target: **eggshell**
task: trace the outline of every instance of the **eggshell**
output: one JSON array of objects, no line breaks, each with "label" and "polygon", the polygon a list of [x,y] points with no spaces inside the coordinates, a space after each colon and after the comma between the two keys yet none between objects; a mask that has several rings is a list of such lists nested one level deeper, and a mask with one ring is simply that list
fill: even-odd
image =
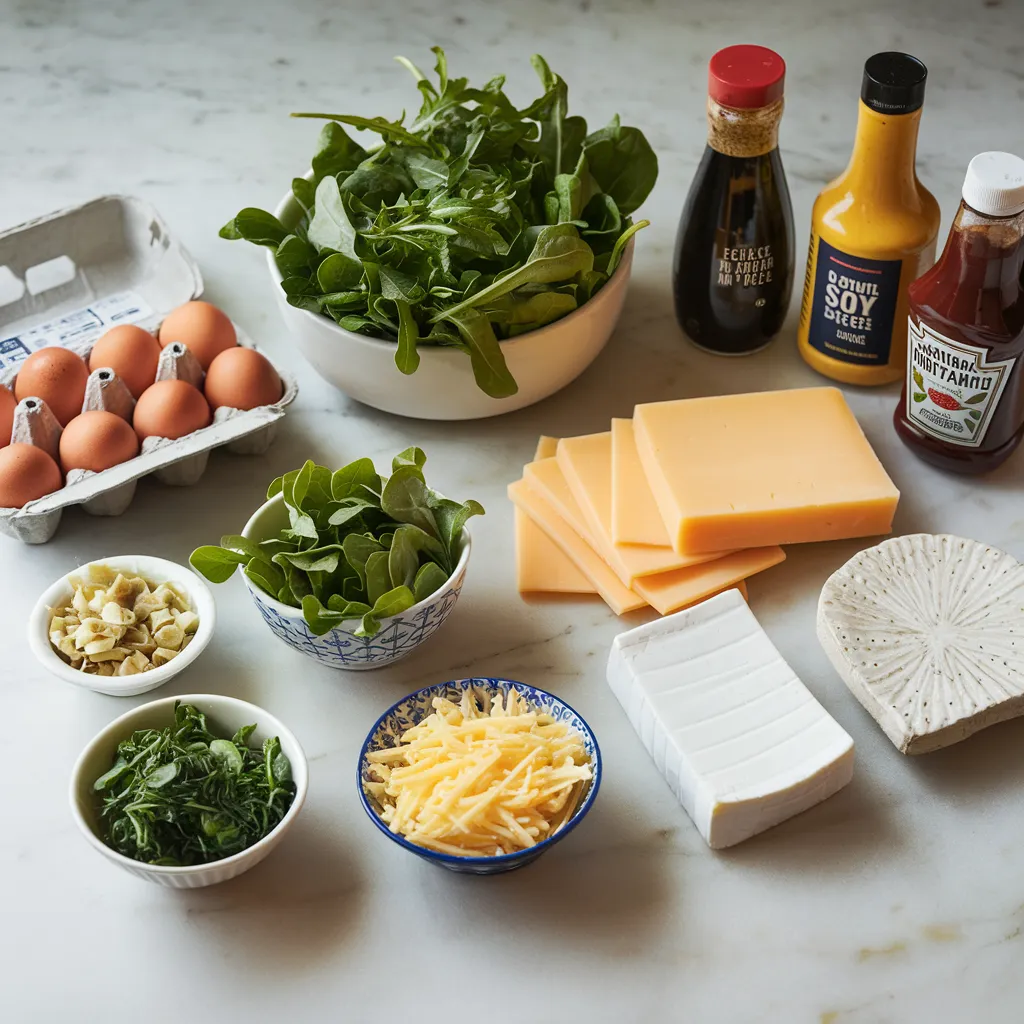
[{"label": "eggshell", "polygon": [[139,440],[134,430],[123,418],[107,411],[87,411],[72,420],[64,430],[60,439],[60,456],[61,466],[65,475],[73,469],[89,470],[99,472],[137,456],[139,449]]},{"label": "eggshell", "polygon": [[242,347],[234,347],[219,354],[213,361],[208,369],[204,387],[205,395],[212,411],[224,406],[231,408],[246,410],[275,403],[281,398],[283,389],[282,381],[271,363],[257,351]]},{"label": "eggshell", "polygon": [[61,425],[66,426],[68,422],[81,412],[89,370],[84,360],[74,352],[57,347],[46,347],[30,355],[23,363],[16,378],[14,392],[18,402],[27,397],[37,397],[45,401]]},{"label": "eggshell", "polygon": [[208,369],[214,358],[222,352],[237,345],[236,332],[229,318],[211,303],[195,300],[175,309],[164,319],[159,332],[159,342],[162,348],[176,341],[184,343],[201,364],[204,370]]},{"label": "eggshell", "polygon": [[10,444],[13,427],[13,422],[17,401],[9,389],[0,384],[0,449]]},{"label": "eggshell", "polygon": [[135,408],[133,422],[134,428],[140,442],[151,436],[176,439],[209,425],[211,416],[209,407],[201,392],[192,385],[180,380],[168,380],[155,382],[140,397]]},{"label": "eggshell", "polygon": [[113,328],[100,337],[92,349],[89,360],[89,369],[94,372],[102,368],[111,368],[125,384],[136,399],[154,382],[161,349],[160,345],[154,336],[140,327],[128,323]]},{"label": "eggshell", "polygon": [[14,443],[0,450],[0,508],[20,508],[30,502],[60,489],[62,485],[61,473],[55,461],[45,452],[35,446],[23,443]]}]

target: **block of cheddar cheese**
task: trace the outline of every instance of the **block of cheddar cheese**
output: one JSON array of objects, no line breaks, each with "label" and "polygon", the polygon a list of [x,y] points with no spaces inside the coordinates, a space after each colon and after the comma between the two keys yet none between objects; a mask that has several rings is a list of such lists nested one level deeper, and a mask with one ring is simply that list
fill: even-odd
[{"label": "block of cheddar cheese", "polygon": [[675,550],[685,554],[768,545],[823,541],[890,533],[899,495],[838,388],[823,387],[660,402],[636,406],[633,424],[638,453]]},{"label": "block of cheddar cheese", "polygon": [[[534,521],[516,506],[514,512],[515,545],[517,588],[521,592],[596,593],[595,589],[588,579]],[[542,436],[539,440],[534,460],[556,456],[557,439]]]}]

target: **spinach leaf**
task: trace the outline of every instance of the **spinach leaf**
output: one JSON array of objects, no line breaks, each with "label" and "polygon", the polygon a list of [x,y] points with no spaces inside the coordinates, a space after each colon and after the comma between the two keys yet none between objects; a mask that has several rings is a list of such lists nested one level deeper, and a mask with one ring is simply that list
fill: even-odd
[{"label": "spinach leaf", "polygon": [[638,208],[653,188],[658,174],[657,158],[642,132],[635,128],[622,127],[616,114],[607,126],[587,136],[583,144],[588,169],[604,193],[614,199],[621,213],[628,215]]},{"label": "spinach leaf", "polygon": [[419,603],[432,595],[446,585],[450,575],[444,571],[437,563],[429,562],[421,566],[416,575],[413,586],[414,602]]},{"label": "spinach leaf", "polygon": [[307,231],[308,240],[318,251],[331,250],[345,255],[358,262],[359,258],[356,249],[357,232],[350,219],[344,205],[336,178],[329,176],[322,179],[316,190],[315,199],[315,212]]}]

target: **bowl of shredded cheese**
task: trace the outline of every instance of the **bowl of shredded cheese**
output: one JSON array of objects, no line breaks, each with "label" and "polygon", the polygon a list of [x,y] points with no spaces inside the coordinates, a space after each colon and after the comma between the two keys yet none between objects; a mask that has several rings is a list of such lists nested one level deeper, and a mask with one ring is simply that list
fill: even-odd
[{"label": "bowl of shredded cheese", "polygon": [[416,691],[389,708],[371,729],[360,752],[357,782],[361,803],[374,824],[393,841],[426,860],[458,872],[486,874],[505,872],[530,863],[569,833],[589,811],[597,795],[601,777],[601,753],[592,730],[572,707],[548,692],[508,679],[476,677],[441,683]]}]

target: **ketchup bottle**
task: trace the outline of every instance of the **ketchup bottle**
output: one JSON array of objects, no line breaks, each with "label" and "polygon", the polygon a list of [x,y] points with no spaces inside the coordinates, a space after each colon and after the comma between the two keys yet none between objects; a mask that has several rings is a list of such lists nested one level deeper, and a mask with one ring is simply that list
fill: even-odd
[{"label": "ketchup bottle", "polygon": [[941,259],[909,288],[908,359],[902,397],[893,419],[900,438],[922,459],[939,467],[961,473],[984,473],[997,467],[1016,449],[1024,433],[1024,160],[1008,153],[988,152],[975,156],[968,166],[961,202]]},{"label": "ketchup bottle", "polygon": [[677,235],[673,272],[675,306],[678,323],[697,346],[717,354],[738,355],[754,352],[768,344],[782,326],[790,301],[794,270],[794,245],[792,208],[778,147],[778,128],[782,113],[785,63],[777,53],[762,46],[734,45],[717,52],[709,63],[708,142],[685,203]]}]

